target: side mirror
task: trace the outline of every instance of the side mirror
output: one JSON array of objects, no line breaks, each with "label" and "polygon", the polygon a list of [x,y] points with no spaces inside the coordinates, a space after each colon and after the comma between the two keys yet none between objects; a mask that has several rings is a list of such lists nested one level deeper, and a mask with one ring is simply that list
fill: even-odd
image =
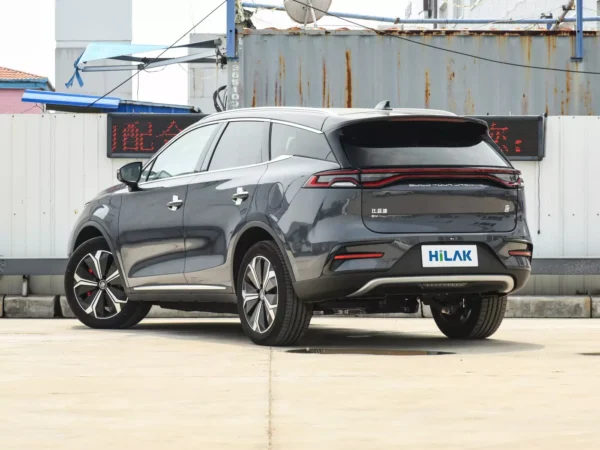
[{"label": "side mirror", "polygon": [[117,170],[117,179],[121,182],[125,184],[132,190],[138,190],[138,183],[140,179],[142,170],[142,162],[133,162],[128,164],[127,164]]}]

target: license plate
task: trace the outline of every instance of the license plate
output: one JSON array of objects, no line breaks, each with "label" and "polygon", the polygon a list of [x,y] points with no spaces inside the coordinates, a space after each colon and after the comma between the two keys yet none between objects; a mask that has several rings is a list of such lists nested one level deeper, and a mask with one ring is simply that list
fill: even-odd
[{"label": "license plate", "polygon": [[478,262],[477,245],[424,245],[421,247],[422,257],[422,261],[423,267],[478,267]]}]

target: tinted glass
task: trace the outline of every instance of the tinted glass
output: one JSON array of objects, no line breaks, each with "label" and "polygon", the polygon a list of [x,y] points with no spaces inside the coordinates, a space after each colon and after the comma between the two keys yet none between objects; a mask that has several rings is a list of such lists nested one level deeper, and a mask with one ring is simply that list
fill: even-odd
[{"label": "tinted glass", "polygon": [[442,122],[430,121],[408,121],[402,122],[387,121],[385,122],[369,122],[352,125],[343,129],[340,138],[349,160],[355,167],[418,166],[467,166],[508,167],[508,163],[503,159],[492,144],[487,141],[486,127],[477,123]]},{"label": "tinted glass", "polygon": [[301,156],[318,159],[336,161],[335,157],[324,135],[295,127],[274,123],[273,122],[271,130],[271,160],[284,155],[297,156]]},{"label": "tinted glass", "polygon": [[142,179],[146,176],[148,181],[173,177],[194,172],[199,160],[205,153],[209,145],[212,136],[216,130],[218,125],[209,125],[204,127],[193,130],[187,133],[171,143],[156,159],[153,164],[150,171],[145,170]]},{"label": "tinted glass", "polygon": [[249,122],[232,122],[228,124],[216,148],[209,166],[209,170],[217,170],[245,166],[255,164],[262,162],[262,146],[263,134],[265,122]]}]

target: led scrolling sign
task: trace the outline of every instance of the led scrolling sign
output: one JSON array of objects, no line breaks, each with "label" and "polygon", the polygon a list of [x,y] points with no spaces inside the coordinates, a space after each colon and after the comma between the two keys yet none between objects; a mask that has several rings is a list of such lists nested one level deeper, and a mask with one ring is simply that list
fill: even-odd
[{"label": "led scrolling sign", "polygon": [[174,114],[132,113],[110,113],[107,120],[108,142],[107,154],[108,158],[150,158],[165,144],[183,130],[206,116],[205,114]]},{"label": "led scrolling sign", "polygon": [[[162,146],[184,129],[206,116],[205,114],[176,114],[110,113],[108,117],[108,140],[107,156],[111,158],[149,158],[157,152]],[[473,116],[487,122],[489,127],[489,133],[491,137],[510,160],[542,160],[544,156],[544,116]]]}]

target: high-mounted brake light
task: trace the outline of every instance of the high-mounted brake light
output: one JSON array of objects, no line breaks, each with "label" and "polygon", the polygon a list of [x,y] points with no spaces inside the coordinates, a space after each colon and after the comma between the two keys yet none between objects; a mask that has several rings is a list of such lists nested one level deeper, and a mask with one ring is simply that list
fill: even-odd
[{"label": "high-mounted brake light", "polygon": [[384,253],[375,252],[373,253],[346,253],[335,255],[333,259],[336,260],[342,260],[365,259],[374,259],[383,257]]}]

